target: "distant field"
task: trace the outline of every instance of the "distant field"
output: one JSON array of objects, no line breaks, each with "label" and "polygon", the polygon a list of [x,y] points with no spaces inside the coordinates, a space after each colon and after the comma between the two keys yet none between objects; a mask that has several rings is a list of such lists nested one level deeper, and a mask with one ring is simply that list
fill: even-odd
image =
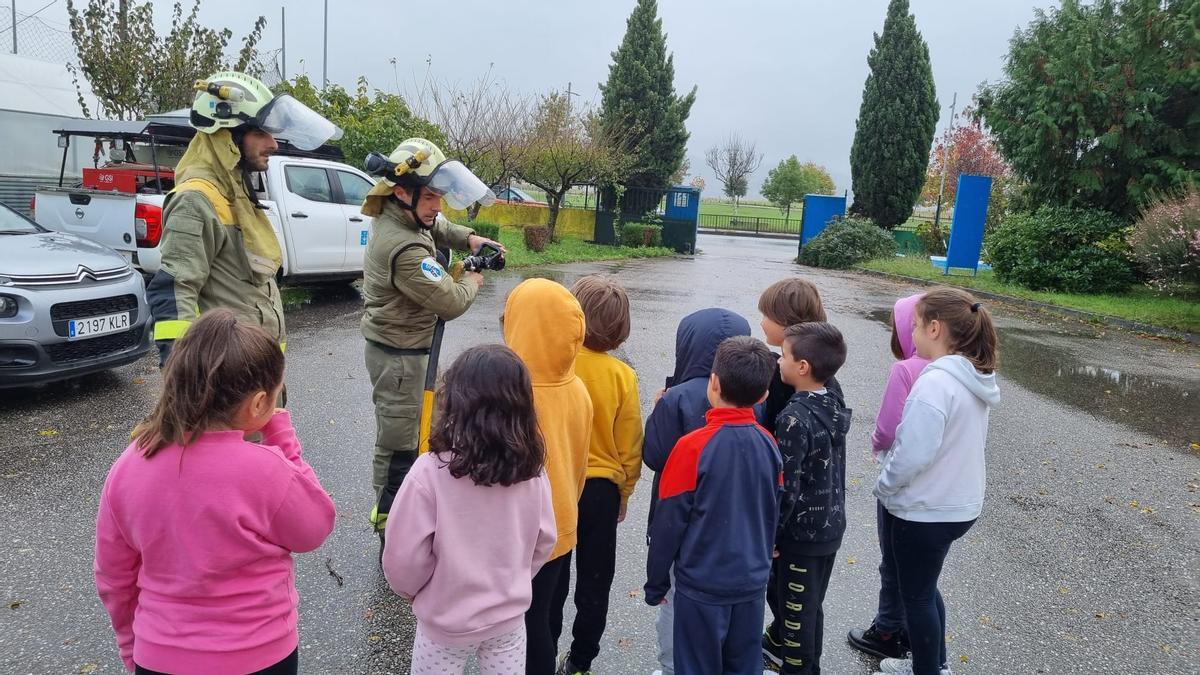
[{"label": "distant field", "polygon": [[[738,205],[737,214],[743,217],[752,217],[784,219],[786,214],[773,205],[743,204]],[[702,216],[706,214],[732,216],[734,212],[733,203],[701,201],[700,212]],[[793,206],[790,216],[790,221],[799,221],[803,207],[797,204]]]}]

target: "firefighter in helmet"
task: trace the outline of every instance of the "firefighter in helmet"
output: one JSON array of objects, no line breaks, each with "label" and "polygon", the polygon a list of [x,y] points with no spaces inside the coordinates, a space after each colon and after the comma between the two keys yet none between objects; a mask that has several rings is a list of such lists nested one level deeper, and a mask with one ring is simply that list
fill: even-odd
[{"label": "firefighter in helmet", "polygon": [[278,150],[277,134],[299,149],[311,150],[342,135],[339,128],[288,94],[275,95],[261,81],[239,72],[220,72],[196,83],[197,94],[191,108],[190,123],[197,131],[175,170],[176,188],[166,197],[160,269],[148,284],[147,297],[155,321],[154,334],[163,364],[175,339],[181,337],[198,314],[218,306],[232,309],[240,321],[264,327],[285,349],[286,330],[276,275],[282,264],[281,246],[253,187],[252,173],[265,171],[270,156]]},{"label": "firefighter in helmet", "polygon": [[438,250],[445,248],[474,252],[486,243],[503,250],[500,244],[477,235],[470,228],[448,222],[441,214],[442,202],[463,210],[476,202],[486,205],[495,200],[494,194],[463,163],[448,159],[434,143],[417,137],[402,142],[388,157],[373,153],[367,160],[367,171],[382,178],[365,198],[361,213],[374,218],[364,258],[363,294],[365,309],[360,326],[366,341],[365,360],[373,390],[377,430],[373,462],[373,484],[377,499],[370,518],[380,536],[396,492],[418,455],[423,389],[436,323],[457,318],[471,306],[484,279],[478,272],[450,273]]}]

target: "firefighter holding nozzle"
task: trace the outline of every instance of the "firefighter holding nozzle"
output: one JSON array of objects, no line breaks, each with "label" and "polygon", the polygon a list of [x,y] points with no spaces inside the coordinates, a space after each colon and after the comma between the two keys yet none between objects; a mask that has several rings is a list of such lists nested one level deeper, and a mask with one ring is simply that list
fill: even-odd
[{"label": "firefighter holding nozzle", "polygon": [[[470,228],[451,223],[440,213],[443,200],[453,208],[464,209],[477,202],[484,206],[496,200],[492,191],[461,162],[447,159],[437,146],[425,139],[414,138],[403,141],[388,157],[373,152],[367,159],[367,171],[381,178],[363,202],[362,213],[374,219],[364,258],[363,292],[365,311],[360,324],[365,341],[365,361],[372,386],[376,420],[376,439],[373,461],[373,485],[377,499],[369,517],[383,544],[385,522],[397,492],[428,436],[437,359],[443,323],[461,316],[471,306],[484,279],[479,270],[503,268],[505,247],[496,242],[479,236]],[[474,253],[452,269],[438,251],[444,247]]]}]

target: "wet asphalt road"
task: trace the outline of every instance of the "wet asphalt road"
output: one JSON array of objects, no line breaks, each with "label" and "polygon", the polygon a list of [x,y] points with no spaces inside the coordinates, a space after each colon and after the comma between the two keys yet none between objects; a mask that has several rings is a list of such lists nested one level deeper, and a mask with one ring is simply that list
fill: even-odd
[{"label": "wet asphalt road", "polygon": [[[1200,664],[1200,453],[1188,446],[1200,440],[1200,349],[995,306],[1003,336],[1002,405],[993,412],[988,451],[988,500],[979,523],[954,547],[941,582],[948,608],[951,665],[956,673],[1199,673]],[[150,359],[115,371],[36,390],[0,391],[0,595],[0,671],[18,673],[117,673],[122,669],[106,615],[94,591],[91,569],[94,513],[106,469],[127,443],[132,424],[151,409],[160,378]],[[506,293],[525,276],[546,276],[568,285],[582,273],[617,274],[632,296],[634,328],[620,353],[640,374],[644,414],[664,377],[672,371],[674,327],[687,312],[717,304],[741,312],[757,327],[756,297],[770,282],[797,273],[819,284],[831,320],[846,334],[851,356],[839,376],[854,414],[847,473],[850,523],[827,598],[824,670],[828,673],[871,673],[875,664],[845,646],[845,633],[872,619],[878,580],[872,485],[877,471],[866,448],[889,365],[887,316],[894,299],[915,289],[878,279],[791,265],[795,242],[703,236],[697,257],[571,265],[491,275],[474,308],[447,327],[444,364],[469,345],[502,341],[497,319]],[[315,291],[311,302],[289,313],[288,384],[290,403],[309,460],[338,505],[337,530],[319,551],[295,557],[301,604],[301,669],[309,673],[406,672],[413,625],[407,605],[390,594],[376,566],[377,543],[365,520],[370,505],[369,464],[374,425],[358,327],[360,301],[350,288]],[[654,612],[642,602],[648,475],[635,494],[620,539],[610,619],[596,673],[649,673],[655,666]],[[570,602],[562,648],[569,647]]]}]

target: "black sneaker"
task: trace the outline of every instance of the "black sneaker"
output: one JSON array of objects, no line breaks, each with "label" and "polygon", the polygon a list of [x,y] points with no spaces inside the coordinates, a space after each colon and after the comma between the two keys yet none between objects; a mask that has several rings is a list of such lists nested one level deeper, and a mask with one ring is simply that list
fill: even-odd
[{"label": "black sneaker", "polygon": [[762,649],[763,657],[769,662],[778,668],[782,667],[783,660],[782,645],[776,642],[772,639],[769,628],[762,636]]},{"label": "black sneaker", "polygon": [[873,623],[866,631],[851,630],[848,635],[848,642],[854,648],[865,653],[881,658],[893,658],[898,659],[905,658],[910,650],[909,642],[906,633],[902,630],[891,633],[883,633]]}]

